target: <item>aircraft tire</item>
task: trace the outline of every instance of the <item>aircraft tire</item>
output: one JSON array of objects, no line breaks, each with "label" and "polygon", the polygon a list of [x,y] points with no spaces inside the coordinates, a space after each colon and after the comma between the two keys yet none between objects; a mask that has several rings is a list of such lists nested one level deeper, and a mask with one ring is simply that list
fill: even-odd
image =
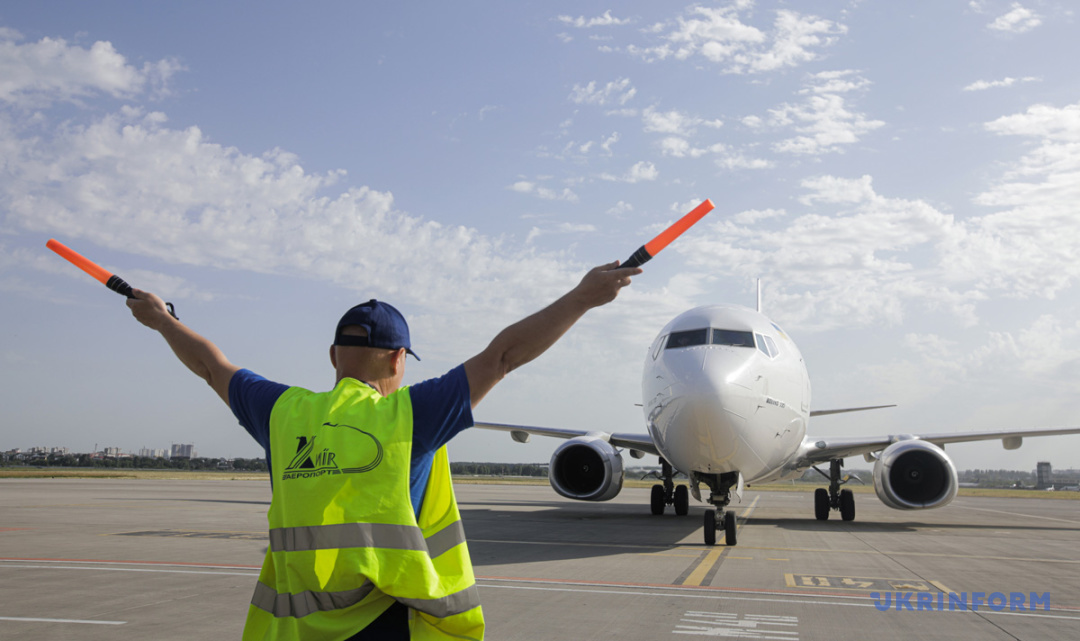
[{"label": "aircraft tire", "polygon": [[663,515],[665,507],[664,487],[658,484],[652,485],[650,504],[652,515]]},{"label": "aircraft tire", "polygon": [[843,521],[851,521],[855,519],[855,505],[853,491],[845,489],[840,491],[840,513]]},{"label": "aircraft tire", "polygon": [[727,546],[735,546],[737,542],[737,525],[736,518],[733,512],[727,511],[724,516],[725,542]]},{"label": "aircraft tire", "polygon": [[689,494],[687,486],[683,485],[679,485],[675,487],[674,494],[674,507],[676,515],[680,516],[684,516],[688,514],[689,506]]},{"label": "aircraft tire", "polygon": [[816,488],[814,496],[814,500],[815,516],[817,520],[821,520],[823,521],[828,519],[830,510],[828,490],[824,488]]},{"label": "aircraft tire", "polygon": [[717,529],[716,522],[716,511],[711,509],[704,512],[704,543],[708,546],[714,546],[716,541],[716,533]]}]

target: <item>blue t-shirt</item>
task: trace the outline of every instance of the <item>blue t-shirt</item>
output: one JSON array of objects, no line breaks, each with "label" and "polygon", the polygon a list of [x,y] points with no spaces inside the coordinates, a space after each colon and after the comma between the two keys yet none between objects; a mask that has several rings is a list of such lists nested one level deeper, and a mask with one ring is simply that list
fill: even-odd
[{"label": "blue t-shirt", "polygon": [[[418,516],[435,452],[461,431],[473,424],[469,387],[463,364],[441,376],[408,387],[413,411],[413,435],[410,476],[410,496],[415,512]],[[247,369],[241,369],[230,379],[229,394],[229,405],[239,422],[263,448],[273,479],[270,445],[270,417],[274,404],[290,386],[270,381]]]}]

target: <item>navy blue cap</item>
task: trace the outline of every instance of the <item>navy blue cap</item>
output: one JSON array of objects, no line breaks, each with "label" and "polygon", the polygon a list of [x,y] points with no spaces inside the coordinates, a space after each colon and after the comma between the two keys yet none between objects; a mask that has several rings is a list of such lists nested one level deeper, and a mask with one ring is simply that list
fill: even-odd
[{"label": "navy blue cap", "polygon": [[[363,346],[387,349],[396,349],[403,348],[416,359],[421,360],[411,349],[410,336],[408,326],[403,315],[390,304],[373,299],[367,302],[353,307],[344,314],[337,325],[334,344],[344,346]],[[342,335],[342,328],[353,325],[363,327],[369,334],[365,337]]]}]

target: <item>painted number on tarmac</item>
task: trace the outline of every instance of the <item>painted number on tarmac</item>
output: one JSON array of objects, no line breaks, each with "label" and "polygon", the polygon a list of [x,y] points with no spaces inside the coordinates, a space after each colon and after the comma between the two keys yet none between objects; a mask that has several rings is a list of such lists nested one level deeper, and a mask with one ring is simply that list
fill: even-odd
[{"label": "painted number on tarmac", "polygon": [[795,641],[799,640],[798,618],[793,616],[781,616],[714,612],[688,611],[672,634],[678,634],[717,637],[733,637],[743,639],[753,639]]},{"label": "painted number on tarmac", "polygon": [[832,576],[792,574],[788,572],[785,576],[787,586],[795,588],[819,588],[849,590],[890,591],[928,592],[935,590],[930,584],[922,580]]}]

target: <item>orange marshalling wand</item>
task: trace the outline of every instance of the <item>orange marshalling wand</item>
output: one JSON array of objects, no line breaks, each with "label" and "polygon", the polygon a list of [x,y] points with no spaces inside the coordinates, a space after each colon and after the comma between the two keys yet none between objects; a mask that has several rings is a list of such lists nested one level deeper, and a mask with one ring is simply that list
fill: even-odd
[{"label": "orange marshalling wand", "polygon": [[637,267],[650,260],[663,249],[712,210],[714,206],[711,200],[707,199],[694,209],[632,254],[632,256],[619,267]]},{"label": "orange marshalling wand", "polygon": [[46,244],[48,248],[78,267],[110,289],[130,298],[133,297],[131,286],[118,276],[109,272],[103,268],[54,239],[50,239]]},{"label": "orange marshalling wand", "polygon": [[[46,244],[47,247],[112,290],[129,298],[134,298],[132,287],[120,277],[110,272],[54,239],[49,239]],[[167,302],[166,305],[169,312],[173,317],[177,318],[173,304]]]}]

